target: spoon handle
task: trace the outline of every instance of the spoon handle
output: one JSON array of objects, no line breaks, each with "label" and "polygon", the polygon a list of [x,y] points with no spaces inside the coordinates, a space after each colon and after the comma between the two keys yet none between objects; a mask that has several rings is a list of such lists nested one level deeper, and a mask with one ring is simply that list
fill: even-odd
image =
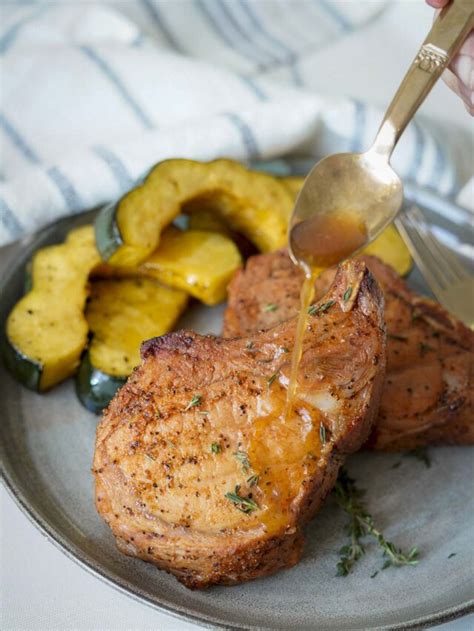
[{"label": "spoon handle", "polygon": [[474,0],[452,0],[441,12],[435,22],[417,54],[387,110],[371,150],[390,158],[392,152],[405,128],[444,70],[449,64],[470,30],[474,28]]}]

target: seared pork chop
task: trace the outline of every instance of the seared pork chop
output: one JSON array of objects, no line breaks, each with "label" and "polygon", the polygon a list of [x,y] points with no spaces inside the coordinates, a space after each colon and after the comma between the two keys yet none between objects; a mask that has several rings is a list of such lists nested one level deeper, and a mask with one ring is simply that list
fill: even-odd
[{"label": "seared pork chop", "polygon": [[[296,322],[292,319],[270,330],[243,339],[229,340],[182,331],[147,341],[142,346],[142,365],[137,368],[106,410],[97,431],[94,465],[97,509],[113,531],[120,551],[153,563],[173,574],[189,588],[202,588],[212,584],[232,584],[260,577],[297,563],[303,550],[303,525],[312,517],[334,484],[341,464],[347,455],[359,449],[368,436],[378,408],[384,373],[385,341],[382,294],[363,262],[352,262],[342,266],[322,304],[334,301],[331,307],[309,318],[298,375],[299,391],[293,412],[286,419],[284,408]],[[343,300],[348,287],[353,287],[350,300]]]},{"label": "seared pork chop", "polygon": [[[385,318],[387,329],[387,372],[378,419],[369,442],[370,447],[380,450],[406,450],[437,443],[448,444],[474,444],[474,438],[474,333],[433,301],[415,294],[394,271],[375,257],[365,255],[357,258],[365,262],[377,280],[385,295]],[[229,287],[229,302],[224,317],[224,336],[229,337],[246,336],[257,330],[266,330],[295,315],[299,308],[299,295],[303,277],[302,273],[291,261],[285,250],[273,253],[255,256],[249,259],[244,269],[237,272]],[[327,270],[316,282],[316,297],[324,293],[334,277],[334,270]]]}]

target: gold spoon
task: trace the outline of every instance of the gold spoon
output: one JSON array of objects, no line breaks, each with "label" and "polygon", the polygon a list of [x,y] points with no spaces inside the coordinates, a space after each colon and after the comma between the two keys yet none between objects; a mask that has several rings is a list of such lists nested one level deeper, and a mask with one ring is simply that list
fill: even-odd
[{"label": "gold spoon", "polygon": [[390,164],[390,157],[403,131],[454,55],[474,25],[474,0],[453,0],[440,13],[403,80],[386,113],[372,146],[364,153],[345,153],[328,156],[316,164],[307,177],[297,199],[290,224],[289,239],[289,250],[293,261],[303,267],[308,275],[312,269],[334,265],[353,254],[377,236],[395,217],[401,208],[403,197],[403,183]]}]

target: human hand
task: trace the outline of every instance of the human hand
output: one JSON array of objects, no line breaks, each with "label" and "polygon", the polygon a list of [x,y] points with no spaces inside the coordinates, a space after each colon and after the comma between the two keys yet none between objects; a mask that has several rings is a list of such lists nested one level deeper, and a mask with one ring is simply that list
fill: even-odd
[{"label": "human hand", "polygon": [[[462,99],[468,112],[474,116],[474,31],[471,31],[453,60],[449,68],[444,71],[443,75],[443,79],[448,86]],[[429,5],[438,10],[436,14],[451,0],[426,0]]]}]

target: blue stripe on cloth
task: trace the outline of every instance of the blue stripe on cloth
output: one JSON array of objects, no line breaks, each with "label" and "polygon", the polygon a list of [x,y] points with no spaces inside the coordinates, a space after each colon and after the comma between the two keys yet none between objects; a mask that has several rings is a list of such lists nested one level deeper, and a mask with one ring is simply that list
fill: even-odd
[{"label": "blue stripe on cloth", "polygon": [[4,199],[0,198],[0,221],[5,227],[9,233],[11,237],[16,238],[20,236],[22,232],[22,227],[20,223],[14,213],[7,204]]},{"label": "blue stripe on cloth", "polygon": [[234,126],[238,131],[240,135],[247,152],[248,159],[258,159],[259,153],[258,145],[254,134],[252,130],[246,122],[238,115],[232,112],[228,112],[223,114]]},{"label": "blue stripe on cloth", "polygon": [[255,51],[251,47],[251,52],[248,51],[244,41],[242,47],[242,39],[237,33],[237,38],[231,36],[228,30],[224,26],[221,19],[217,18],[210,10],[211,8],[218,8],[218,5],[209,3],[205,0],[195,0],[196,5],[216,34],[232,49],[241,53],[254,64],[256,65],[256,70],[260,71],[264,71],[267,69],[267,65],[256,61],[258,56],[256,58]]},{"label": "blue stripe on cloth", "polygon": [[255,79],[251,77],[242,74],[238,74],[239,79],[241,80],[260,101],[268,101],[268,98],[266,94],[258,84],[257,84]]},{"label": "blue stripe on cloth", "polygon": [[24,158],[33,164],[39,164],[40,160],[36,153],[33,149],[21,135],[18,131],[4,115],[0,113],[0,126]]},{"label": "blue stripe on cloth", "polygon": [[298,60],[294,59],[296,60],[294,62],[290,64],[289,69],[291,74],[291,78],[293,82],[293,84],[297,87],[303,87],[304,85],[304,81],[301,74],[298,64]]},{"label": "blue stripe on cloth", "polygon": [[98,145],[93,147],[93,151],[106,163],[113,175],[119,185],[121,191],[127,190],[129,188],[133,185],[134,181],[121,160],[118,157],[118,156],[109,149],[103,146]]},{"label": "blue stripe on cloth", "polygon": [[238,0],[238,3],[249,19],[259,37],[263,37],[274,49],[277,48],[283,53],[284,57],[282,58],[278,56],[275,58],[278,63],[292,64],[297,59],[297,55],[288,46],[278,39],[267,30],[250,6],[245,0]]},{"label": "blue stripe on cloth", "polygon": [[353,30],[352,24],[350,22],[332,3],[330,0],[316,0],[317,6],[322,8],[333,20],[340,28],[346,32],[349,32]]},{"label": "blue stripe on cloth", "polygon": [[37,9],[28,15],[20,19],[10,27],[6,30],[0,38],[0,54],[4,54],[10,47],[14,42],[22,28],[29,22],[33,20],[51,8],[52,7],[44,7],[44,6],[39,9]]},{"label": "blue stripe on cloth", "polygon": [[137,48],[141,47],[145,40],[145,37],[143,33],[138,33],[138,34],[131,43],[130,45],[135,48]]},{"label": "blue stripe on cloth", "polygon": [[244,25],[235,17],[234,13],[231,9],[232,5],[228,5],[222,0],[217,0],[217,5],[228,22],[237,33],[237,43],[239,43],[243,40],[247,43],[243,44],[249,47],[255,58],[261,60],[270,66],[275,65],[279,60],[262,45],[260,39],[252,38]]},{"label": "blue stripe on cloth", "polygon": [[68,210],[73,211],[79,210],[84,207],[82,200],[70,181],[66,177],[57,167],[51,167],[46,172],[49,177],[56,186],[66,203]]},{"label": "blue stripe on cloth", "polygon": [[130,93],[121,79],[104,58],[99,55],[95,50],[88,46],[80,46],[79,49],[102,71],[104,75],[114,86],[123,99],[134,113],[140,121],[144,128],[149,129],[153,128],[153,124],[151,120],[139,105]]},{"label": "blue stripe on cloth", "polygon": [[151,0],[142,0],[143,5],[153,20],[169,46],[175,50],[181,52],[185,52],[185,51],[163,19],[161,12],[157,5]]},{"label": "blue stripe on cloth", "polygon": [[417,180],[419,172],[422,162],[425,144],[425,141],[422,129],[419,126],[416,122],[413,122],[414,140],[414,144],[413,155],[411,163],[407,173],[411,179]]},{"label": "blue stripe on cloth", "polygon": [[352,100],[354,107],[354,131],[349,151],[354,152],[359,152],[363,150],[363,144],[365,132],[366,120],[366,109],[363,103],[355,99]]},{"label": "blue stripe on cloth", "polygon": [[263,161],[250,162],[248,167],[252,170],[255,170],[264,172],[281,177],[291,175],[290,167],[286,159],[272,159],[267,161],[263,160]]}]

